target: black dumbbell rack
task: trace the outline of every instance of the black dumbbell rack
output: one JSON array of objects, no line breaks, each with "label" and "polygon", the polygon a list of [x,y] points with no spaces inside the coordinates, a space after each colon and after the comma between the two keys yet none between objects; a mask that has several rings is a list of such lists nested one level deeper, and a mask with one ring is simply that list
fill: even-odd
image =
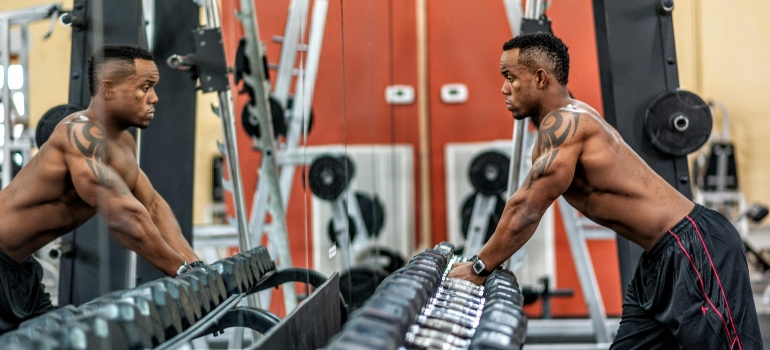
[{"label": "black dumbbell rack", "polygon": [[527,319],[522,309],[523,298],[515,276],[509,271],[501,269],[495,270],[483,286],[477,286],[469,282],[446,277],[453,264],[464,259],[454,255],[454,248],[451,244],[444,242],[431,249],[426,250],[416,255],[407,266],[397,271],[384,280],[372,297],[350,316],[342,331],[327,345],[326,350],[356,349],[520,349],[526,338]]},{"label": "black dumbbell rack", "polygon": [[0,348],[33,349],[171,349],[200,336],[237,326],[251,328],[263,334],[281,321],[278,317],[265,310],[247,307],[237,307],[238,302],[246,295],[262,289],[263,284],[272,286],[271,277],[277,274],[275,265],[264,246],[259,246],[249,251],[224,259],[173,278],[167,277],[146,283],[131,289],[114,291],[78,307],[68,305],[26,321],[17,329],[0,336]]}]

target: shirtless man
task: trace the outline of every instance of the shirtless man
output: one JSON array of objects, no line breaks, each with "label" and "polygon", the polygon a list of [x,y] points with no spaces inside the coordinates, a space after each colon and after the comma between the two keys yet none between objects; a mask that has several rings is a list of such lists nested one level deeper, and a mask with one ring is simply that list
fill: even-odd
[{"label": "shirtless man", "polygon": [[31,255],[48,243],[78,227],[97,213],[104,217],[113,237],[171,277],[189,266],[186,262],[200,262],[190,245],[183,237],[180,226],[167,203],[155,190],[136,162],[136,141],[126,129],[130,127],[146,128],[154,116],[154,105],[159,101],[153,87],[159,82],[159,73],[150,53],[140,48],[129,46],[108,46],[92,54],[88,69],[91,97],[88,108],[65,117],[39,151],[0,194],[0,333],[14,328],[22,321],[51,310],[51,302],[41,283],[42,267]]},{"label": "shirtless man", "polygon": [[569,67],[567,48],[561,40],[550,34],[541,33],[516,37],[504,44],[499,68],[505,80],[501,89],[508,108],[516,119],[531,118],[538,129],[538,137],[532,154],[533,166],[523,184],[507,202],[495,233],[471,262],[458,264],[448,275],[482,284],[490,272],[512,256],[533,234],[545,210],[560,196],[586,216],[641,246],[645,250],[624,300],[621,322],[612,349],[763,349],[741,238],[729,221],[719,214],[692,202],[677,191],[658,175],[624,142],[619,134],[591,106],[570,97],[566,87]]}]

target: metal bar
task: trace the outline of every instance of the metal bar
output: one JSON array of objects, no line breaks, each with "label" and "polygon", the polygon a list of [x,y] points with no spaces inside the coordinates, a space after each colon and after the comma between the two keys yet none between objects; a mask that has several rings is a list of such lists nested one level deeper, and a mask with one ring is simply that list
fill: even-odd
[{"label": "metal bar", "polygon": [[251,238],[247,230],[248,226],[246,220],[247,216],[245,207],[237,145],[237,139],[235,123],[232,107],[232,94],[230,90],[218,92],[220,107],[220,113],[223,125],[223,130],[226,140],[225,145],[228,157],[228,162],[231,180],[233,187],[233,194],[236,212],[236,219],[238,228],[240,245],[241,251],[248,251],[252,248]]},{"label": "metal bar", "polygon": [[527,124],[525,120],[515,120],[514,125],[510,165],[509,168],[509,178],[507,196],[509,199],[517,190],[521,182],[521,174],[523,166],[523,149],[526,143],[527,131],[526,133]]},{"label": "metal bar", "polygon": [[475,196],[471,219],[468,229],[467,236],[465,243],[464,256],[469,256],[480,251],[484,244],[488,228],[490,215],[493,213],[497,203],[497,196],[490,196],[479,193]]},{"label": "metal bar", "polygon": [[523,14],[520,0],[502,0],[506,11],[506,14],[511,31],[511,35],[514,36],[518,35],[519,31],[521,30],[521,26]]},{"label": "metal bar", "polygon": [[3,153],[2,172],[2,188],[7,187],[12,179],[12,164],[11,153],[13,141],[12,137],[13,127],[11,117],[11,106],[8,74],[10,62],[10,24],[8,18],[0,20],[0,51],[0,62],[3,71],[2,92],[3,114],[4,138],[2,149]]},{"label": "metal bar", "polygon": [[29,125],[29,117],[30,113],[29,108],[29,54],[28,50],[29,34],[28,25],[25,23],[20,26],[21,34],[21,44],[20,61],[22,68],[22,84],[21,91],[24,97],[23,109],[24,111],[23,115],[19,116],[22,122],[27,126]]},{"label": "metal bar", "polygon": [[[306,21],[309,4],[309,0],[291,0],[288,10],[286,26],[285,27],[280,56],[273,95],[276,98],[283,108],[286,108],[292,81],[292,72],[294,68],[298,42],[300,34],[300,30],[305,28],[304,21]],[[295,102],[294,106],[298,106]]]},{"label": "metal bar", "polygon": [[[305,135],[309,124],[309,119],[318,69],[328,6],[328,0],[315,0],[308,47],[306,66],[300,68],[301,73],[297,80],[297,93],[294,99],[291,122],[286,138],[287,148],[292,149],[298,147],[302,135]],[[280,180],[280,188],[284,203],[286,208],[296,169],[294,165],[283,165]]]},{"label": "metal bar", "polygon": [[[581,318],[581,319],[561,318],[559,319],[529,319],[527,327],[527,339],[528,343],[526,347],[528,349],[538,343],[564,343],[568,341],[577,342],[590,342],[593,337],[593,327],[590,320]],[[620,318],[608,318],[605,324],[607,328],[611,330],[613,334],[618,330],[620,321]],[[572,348],[570,346],[575,344],[562,344],[564,348]]]},{"label": "metal bar", "polygon": [[344,206],[343,199],[340,197],[332,202],[333,212],[333,225],[335,230],[336,244],[339,248],[340,256],[341,254],[342,265],[344,270],[350,270],[351,265],[350,244],[350,230],[347,213]]},{"label": "metal bar", "polygon": [[[291,254],[288,242],[285,212],[278,179],[278,169],[275,157],[275,146],[268,102],[269,83],[265,78],[264,67],[262,63],[263,49],[260,39],[256,14],[253,1],[241,0],[241,8],[237,16],[243,25],[246,36],[245,54],[249,59],[251,67],[251,74],[244,76],[244,82],[250,86],[259,100],[256,106],[248,106],[252,114],[256,115],[262,128],[262,136],[257,140],[262,153],[262,162],[259,174],[260,178],[264,177],[269,191],[269,209],[272,215],[272,232],[271,242],[276,245],[280,267],[292,266]],[[292,311],[296,306],[296,295],[293,284],[289,284],[283,287],[285,304],[287,313]]]},{"label": "metal bar", "polygon": [[56,3],[50,3],[14,10],[0,12],[0,21],[10,21],[10,24],[19,24],[25,22],[35,21],[49,17],[51,13],[61,8],[61,5]]},{"label": "metal bar", "polygon": [[234,294],[229,297],[214,309],[210,311],[207,315],[203,317],[184,331],[156,347],[155,350],[172,349],[176,349],[182,344],[189,341],[198,336],[204,331],[208,330],[212,326],[220,319],[225,316],[228,311],[236,307],[238,303],[244,296],[244,294]]},{"label": "metal bar", "polygon": [[575,210],[563,197],[559,197],[558,201],[573,258],[578,275],[580,283],[592,323],[597,343],[608,343],[612,342],[612,335],[610,330],[606,326],[607,319],[602,299],[588,249],[585,241],[581,235],[575,215]]}]

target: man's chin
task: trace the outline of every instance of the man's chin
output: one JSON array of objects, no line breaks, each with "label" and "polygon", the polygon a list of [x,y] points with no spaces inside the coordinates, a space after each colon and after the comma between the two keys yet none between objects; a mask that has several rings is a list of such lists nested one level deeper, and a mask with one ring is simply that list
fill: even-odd
[{"label": "man's chin", "polygon": [[513,118],[516,120],[522,120],[527,118],[527,116],[519,113],[513,113]]}]

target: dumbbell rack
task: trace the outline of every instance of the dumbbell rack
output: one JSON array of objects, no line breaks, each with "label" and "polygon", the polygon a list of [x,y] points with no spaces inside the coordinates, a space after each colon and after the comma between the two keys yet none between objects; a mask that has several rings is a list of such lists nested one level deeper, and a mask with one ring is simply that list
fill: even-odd
[{"label": "dumbbell rack", "polygon": [[444,242],[431,249],[425,250],[414,257],[407,266],[390,275],[378,288],[374,295],[350,316],[342,331],[328,344],[326,350],[360,349],[520,349],[525,340],[527,319],[522,310],[523,300],[516,278],[511,272],[501,269],[494,271],[483,286],[477,286],[469,282],[447,277],[454,263],[464,261],[454,254],[454,248],[451,244]]},{"label": "dumbbell rack", "polygon": [[[78,307],[68,305],[24,322],[17,329],[0,336],[0,348],[31,349],[174,349],[196,337],[219,332],[231,327],[248,327],[263,334],[281,320],[266,310],[248,307],[237,307],[238,303],[247,295],[282,282],[287,277],[278,272],[265,247],[259,246],[252,250],[224,259],[173,278],[167,277],[146,283],[131,289],[114,291]],[[278,276],[280,281],[272,281]]]}]

